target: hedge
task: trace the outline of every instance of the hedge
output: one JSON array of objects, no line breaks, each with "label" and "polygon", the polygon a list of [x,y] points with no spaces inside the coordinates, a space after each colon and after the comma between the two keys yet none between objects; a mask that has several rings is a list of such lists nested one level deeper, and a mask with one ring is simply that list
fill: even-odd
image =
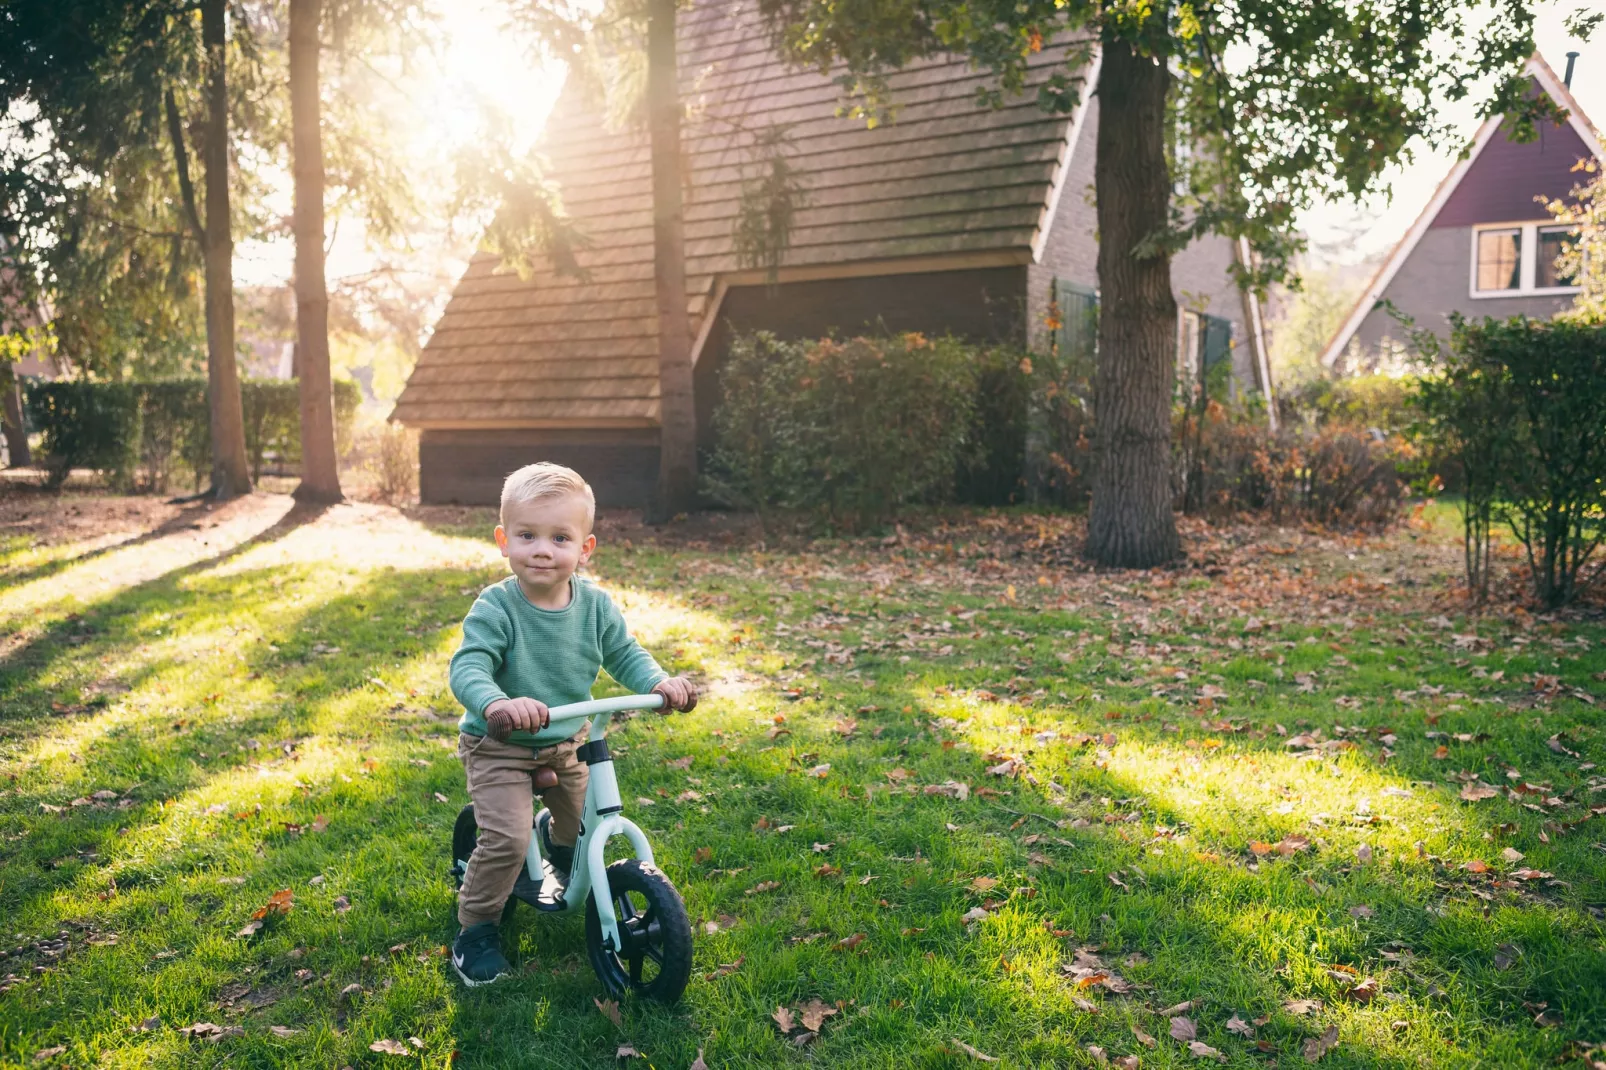
[{"label": "hedge", "polygon": [[[210,472],[210,437],[206,381],[200,377],[151,381],[117,382],[74,380],[30,383],[25,390],[30,423],[41,435],[42,462],[52,486],[59,486],[74,468],[95,469],[117,488],[164,492],[181,469],[197,488]],[[241,384],[246,443],[253,479],[260,479],[265,459],[282,464],[300,463],[299,394],[296,380],[244,379]],[[341,379],[332,382],[338,451],[344,453],[349,443],[352,420],[362,396],[356,382]]]}]

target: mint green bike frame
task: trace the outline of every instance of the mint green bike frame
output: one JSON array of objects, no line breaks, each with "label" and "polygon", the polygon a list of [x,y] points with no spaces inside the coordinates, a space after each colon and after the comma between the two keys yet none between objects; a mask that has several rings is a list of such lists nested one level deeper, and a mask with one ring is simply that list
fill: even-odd
[{"label": "mint green bike frame", "polygon": [[[597,913],[608,949],[616,952],[622,947],[614,903],[607,879],[604,852],[608,839],[621,835],[629,842],[636,858],[647,864],[655,864],[651,847],[643,831],[624,814],[612,757],[589,765],[589,776],[580,835],[574,847],[574,863],[568,885],[560,898],[532,905],[546,912],[568,913],[583,909],[589,894],[594,894]],[[591,700],[549,709],[549,725],[591,717],[587,742],[602,741],[612,714],[624,711],[661,709],[666,701],[661,694],[646,694]],[[545,869],[539,845],[540,836],[531,834],[525,865],[530,881],[539,886],[545,881]]]}]

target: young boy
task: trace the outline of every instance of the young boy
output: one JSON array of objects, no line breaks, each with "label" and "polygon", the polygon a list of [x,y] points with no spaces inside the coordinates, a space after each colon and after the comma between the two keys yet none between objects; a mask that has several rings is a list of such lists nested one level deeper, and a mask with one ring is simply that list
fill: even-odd
[{"label": "young boy", "polygon": [[462,644],[450,662],[450,688],[466,710],[460,721],[459,749],[480,833],[457,898],[460,929],[452,949],[453,966],[468,986],[491,983],[511,971],[500,949],[497,922],[526,860],[537,771],[552,770],[558,779],[544,799],[552,815],[550,863],[561,878],[567,879],[583,810],[589,771],[574,755],[583,740],[572,721],[549,728],[548,707],[588,700],[600,666],[630,691],[662,693],[667,707],[688,712],[696,705],[696,689],[683,677],[671,678],[630,635],[620,612],[603,591],[574,575],[594,551],[594,495],[585,480],[569,468],[541,462],[517,470],[504,482],[496,541],[513,575],[481,592],[465,619]]}]

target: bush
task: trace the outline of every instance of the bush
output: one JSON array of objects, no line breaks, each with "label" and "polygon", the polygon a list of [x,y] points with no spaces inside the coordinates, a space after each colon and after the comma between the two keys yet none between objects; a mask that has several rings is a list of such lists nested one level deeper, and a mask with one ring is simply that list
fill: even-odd
[{"label": "bush", "polygon": [[1523,318],[1469,322],[1454,316],[1448,355],[1441,354],[1436,340],[1418,332],[1417,344],[1442,360],[1438,374],[1423,381],[1416,397],[1422,413],[1420,433],[1436,454],[1454,460],[1463,472],[1465,501],[1463,512],[1469,589],[1475,599],[1487,594],[1490,528],[1495,520],[1505,523],[1525,549],[1534,596],[1550,609],[1571,602],[1603,569],[1584,570],[1606,536],[1606,326],[1559,320],[1546,322]]},{"label": "bush", "polygon": [[[59,486],[73,467],[100,471],[114,488],[165,492],[180,468],[188,472],[197,488],[210,472],[210,430],[205,380],[196,378],[141,382],[65,381],[32,383],[26,388],[30,418],[42,435],[42,454],[51,485]],[[254,479],[260,479],[265,460],[270,457],[280,464],[297,464],[300,460],[298,387],[296,381],[246,379],[241,384],[247,451]],[[333,389],[338,451],[349,441],[352,421],[361,399],[360,389],[350,380],[334,380]]]},{"label": "bush", "polygon": [[418,433],[399,425],[375,418],[361,420],[353,435],[353,447],[342,456],[343,467],[354,468],[362,474],[368,491],[381,501],[399,505],[412,501],[416,497],[418,482]]},{"label": "bush", "polygon": [[1295,519],[1334,526],[1377,527],[1398,519],[1407,491],[1405,476],[1414,462],[1414,453],[1405,438],[1384,436],[1368,428],[1333,422],[1314,428],[1285,425],[1274,434],[1263,420],[1212,401],[1202,414],[1195,410],[1178,410],[1175,435],[1178,502],[1190,512],[1214,516],[1246,512],[1265,513],[1275,520]]},{"label": "bush", "polygon": [[1378,374],[1335,379],[1316,379],[1300,383],[1279,394],[1278,405],[1282,423],[1318,427],[1333,423],[1364,429],[1374,429],[1388,435],[1404,432],[1414,423],[1417,413],[1414,402],[1416,379]]},{"label": "bush", "polygon": [[721,501],[761,511],[771,507],[818,509],[845,526],[858,527],[883,521],[908,502],[942,500],[949,492],[970,431],[978,371],[974,350],[951,338],[931,340],[914,333],[889,337],[787,342],[763,332],[735,340],[720,375],[721,400],[714,409],[716,443],[705,488]]}]

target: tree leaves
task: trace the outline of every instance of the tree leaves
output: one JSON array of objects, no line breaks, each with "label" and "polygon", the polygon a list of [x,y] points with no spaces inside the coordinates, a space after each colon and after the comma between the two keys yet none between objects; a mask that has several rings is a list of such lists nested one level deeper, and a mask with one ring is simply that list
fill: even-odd
[{"label": "tree leaves", "polygon": [[1321,1036],[1306,1039],[1302,1047],[1302,1053],[1304,1060],[1308,1063],[1314,1063],[1318,1061],[1329,1051],[1338,1044],[1339,1033],[1338,1026],[1334,1024],[1329,1026]]}]

